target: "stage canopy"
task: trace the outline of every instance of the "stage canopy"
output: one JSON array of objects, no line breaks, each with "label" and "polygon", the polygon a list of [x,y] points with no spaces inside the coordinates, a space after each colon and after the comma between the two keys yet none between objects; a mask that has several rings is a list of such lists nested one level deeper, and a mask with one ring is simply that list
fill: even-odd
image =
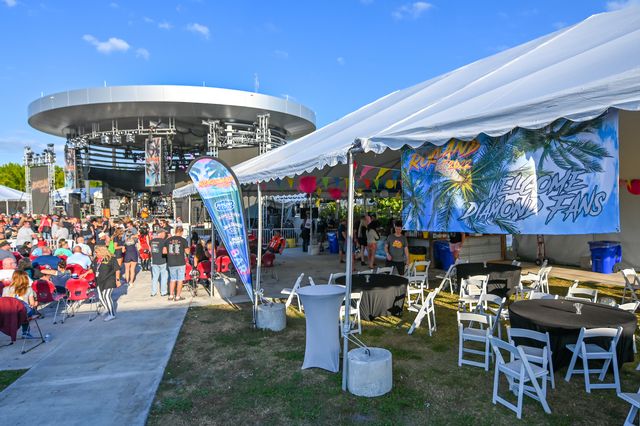
[{"label": "stage canopy", "polygon": [[[517,127],[539,129],[559,118],[581,121],[593,119],[612,107],[636,111],[640,109],[640,7],[630,7],[620,11],[595,15],[577,24],[481,60],[409,88],[394,92],[308,135],[234,167],[241,184],[250,184],[310,173],[320,177],[331,176],[346,176],[347,152],[355,146],[362,153],[355,157],[358,164],[400,169],[400,155],[394,151],[406,146],[417,147],[427,142],[442,145],[451,139],[470,140],[482,133],[497,137]],[[285,185],[278,185],[273,191],[286,192],[298,189]]]}]

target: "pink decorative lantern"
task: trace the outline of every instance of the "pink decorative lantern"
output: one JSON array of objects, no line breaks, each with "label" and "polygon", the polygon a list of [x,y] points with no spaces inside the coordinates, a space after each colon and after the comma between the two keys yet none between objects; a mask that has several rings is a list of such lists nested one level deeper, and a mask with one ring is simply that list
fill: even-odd
[{"label": "pink decorative lantern", "polygon": [[627,182],[627,188],[630,193],[636,195],[640,195],[640,179],[633,179],[628,181]]},{"label": "pink decorative lantern", "polygon": [[309,194],[315,191],[317,186],[316,177],[314,176],[304,176],[300,178],[299,183],[299,189],[303,192]]},{"label": "pink decorative lantern", "polygon": [[341,198],[342,194],[342,189],[338,188],[329,188],[328,191],[332,199],[337,200]]}]

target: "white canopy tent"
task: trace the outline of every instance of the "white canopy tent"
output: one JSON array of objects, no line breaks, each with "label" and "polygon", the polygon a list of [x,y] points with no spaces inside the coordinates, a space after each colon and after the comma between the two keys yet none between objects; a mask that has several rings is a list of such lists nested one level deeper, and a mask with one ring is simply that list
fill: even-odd
[{"label": "white canopy tent", "polygon": [[[373,166],[398,168],[400,160],[398,150],[405,146],[418,147],[426,143],[442,145],[451,139],[470,140],[482,133],[497,137],[517,127],[533,129],[541,128],[560,118],[582,121],[593,119],[612,107],[632,111],[640,111],[640,7],[631,7],[620,11],[595,15],[575,25],[505,51],[406,89],[394,92],[302,138],[234,167],[234,171],[242,184],[253,184],[305,174],[320,176],[349,176],[348,184],[349,208],[347,229],[350,235],[353,229],[354,153],[360,163]],[[347,300],[344,327],[343,388],[346,390],[349,304]],[[347,237],[346,298],[350,298],[352,237]],[[288,188],[277,188],[277,192],[288,192]]]},{"label": "white canopy tent", "polygon": [[10,213],[9,202],[27,202],[28,198],[27,193],[14,189],[8,187],[0,184],[0,202],[4,202],[5,206],[5,213],[8,214]]},{"label": "white canopy tent", "polygon": [[[347,154],[352,147],[359,146],[363,152],[380,154],[389,149],[398,150],[404,146],[417,147],[426,143],[443,144],[453,138],[469,140],[481,133],[496,136],[504,134],[516,127],[541,128],[561,117],[577,121],[591,120],[611,107],[627,110],[640,110],[640,7],[631,7],[620,11],[595,15],[577,24],[473,63],[409,88],[394,92],[302,138],[234,167],[234,171],[243,185],[314,172],[321,177],[333,173],[323,168],[347,163]],[[399,154],[368,156],[364,164],[398,168]],[[346,170],[342,168],[332,172],[346,177]]]}]

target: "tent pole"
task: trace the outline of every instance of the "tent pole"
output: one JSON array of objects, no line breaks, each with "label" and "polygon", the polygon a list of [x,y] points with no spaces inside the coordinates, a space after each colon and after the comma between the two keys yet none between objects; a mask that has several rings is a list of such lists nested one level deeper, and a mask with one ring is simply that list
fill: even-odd
[{"label": "tent pole", "polygon": [[193,227],[193,225],[191,221],[192,217],[191,216],[192,202],[191,198],[192,198],[191,194],[189,195],[188,196],[188,220],[190,227]]},{"label": "tent pole", "polygon": [[261,277],[262,255],[262,231],[263,225],[262,221],[263,217],[263,213],[262,211],[263,205],[262,195],[261,191],[260,184],[257,185],[258,209],[258,217],[257,256],[256,279],[255,287],[254,292],[254,324],[255,322],[257,313],[258,299],[257,294],[259,293],[261,285]]},{"label": "tent pole", "polygon": [[8,215],[9,215],[9,201],[7,200],[5,200],[5,204],[6,210],[5,214]]},{"label": "tent pole", "polygon": [[342,387],[343,391],[347,391],[348,345],[348,338],[351,325],[350,322],[350,309],[352,281],[353,259],[353,237],[354,215],[354,171],[353,152],[350,150],[348,154],[348,167],[349,171],[348,192],[347,230],[346,252],[345,309],[345,318],[343,324],[343,368]]},{"label": "tent pole", "polygon": [[285,207],[284,200],[282,203],[281,216],[281,220],[280,225],[281,233],[284,234],[283,229],[284,211]]}]

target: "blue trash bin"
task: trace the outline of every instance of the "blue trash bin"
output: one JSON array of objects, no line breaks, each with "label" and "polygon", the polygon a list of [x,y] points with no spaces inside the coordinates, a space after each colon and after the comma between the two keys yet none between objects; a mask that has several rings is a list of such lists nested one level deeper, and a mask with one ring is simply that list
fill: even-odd
[{"label": "blue trash bin", "polygon": [[620,242],[616,241],[591,241],[589,245],[591,253],[592,271],[602,273],[609,274],[614,272],[614,265],[622,260],[622,251]]},{"label": "blue trash bin", "polygon": [[438,268],[446,271],[451,265],[455,263],[454,257],[450,250],[449,246],[449,242],[445,240],[439,240],[434,242],[434,259]]},{"label": "blue trash bin", "polygon": [[337,254],[339,251],[339,246],[337,236],[338,235],[334,232],[330,232],[326,234],[329,247],[329,252],[333,254]]}]

